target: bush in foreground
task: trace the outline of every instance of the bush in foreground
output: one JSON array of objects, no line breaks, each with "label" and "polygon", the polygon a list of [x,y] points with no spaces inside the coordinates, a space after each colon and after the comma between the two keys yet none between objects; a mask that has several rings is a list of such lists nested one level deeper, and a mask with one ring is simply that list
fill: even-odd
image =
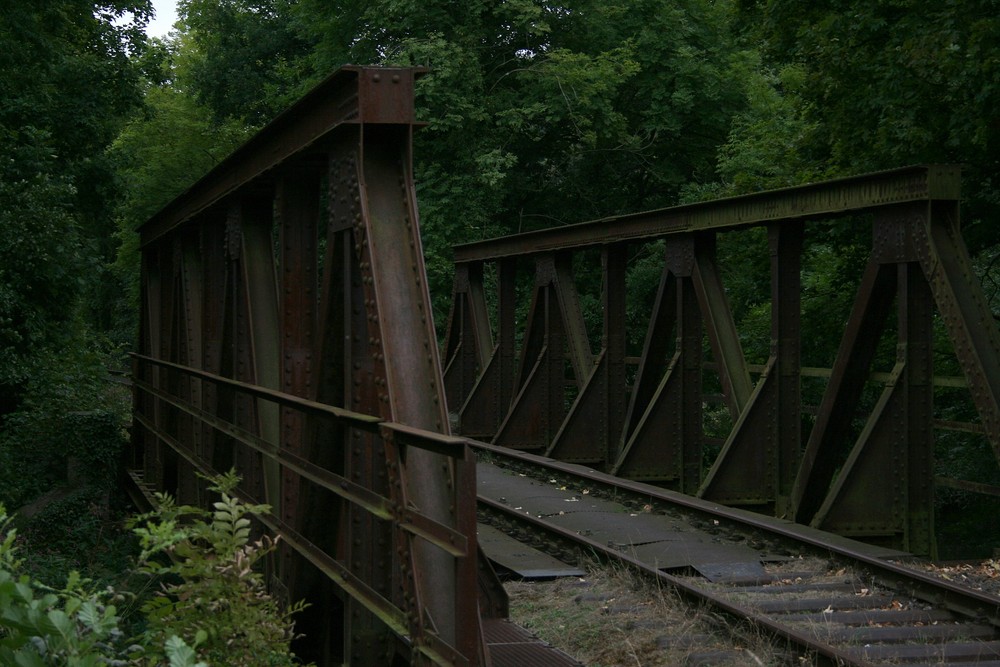
[{"label": "bush in foreground", "polygon": [[264,589],[263,577],[253,567],[275,547],[267,538],[250,543],[250,517],[268,510],[266,506],[246,505],[231,494],[239,479],[232,472],[215,480],[211,489],[221,496],[212,511],[177,505],[166,495],[158,496],[158,509],[132,521],[142,547],[138,570],[163,582],[159,591],[142,605],[146,629],[138,636],[128,638],[122,630],[118,607],[132,594],[111,589],[95,590],[75,572],[71,572],[63,589],[52,588],[23,574],[16,553],[16,533],[4,508],[0,504],[0,664],[33,667],[64,665],[68,667],[168,665],[172,667],[206,667],[210,665],[256,665],[279,666],[298,664],[288,647],[294,633],[291,617],[302,605],[283,611]]}]

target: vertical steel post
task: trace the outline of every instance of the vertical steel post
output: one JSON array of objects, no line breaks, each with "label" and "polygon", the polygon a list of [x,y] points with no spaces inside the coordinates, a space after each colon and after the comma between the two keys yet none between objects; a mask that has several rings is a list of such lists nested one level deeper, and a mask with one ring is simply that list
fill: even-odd
[{"label": "vertical steel post", "polygon": [[[215,216],[199,224],[203,276],[202,325],[202,358],[198,367],[217,375],[223,375],[223,355],[226,312],[226,269],[228,262],[225,232],[225,217]],[[201,442],[203,447],[201,455],[217,469],[225,470],[228,468],[216,465],[217,448],[221,451],[225,449],[223,436],[207,423],[203,425]],[[209,413],[219,414],[230,401],[220,400],[221,393],[214,383],[204,383],[202,387],[202,401],[199,407]]]},{"label": "vertical steel post", "polygon": [[[279,362],[282,392],[311,399],[316,397],[314,365],[315,336],[318,304],[317,291],[317,241],[320,200],[320,175],[310,170],[296,170],[282,176],[277,183],[274,208],[278,234],[277,291],[280,340]],[[310,428],[304,413],[286,407],[280,410],[280,449],[301,457]],[[280,478],[280,517],[290,525],[295,525],[299,511],[300,477],[286,468]],[[279,568],[283,585],[289,590],[298,590],[295,581],[297,560],[289,547],[284,547],[281,552]]]},{"label": "vertical steel post", "polygon": [[777,478],[774,514],[785,517],[789,511],[789,500],[801,458],[802,436],[801,407],[801,262],[805,225],[799,223],[789,225],[773,225],[768,228],[771,259],[772,299],[771,334],[771,356],[776,359],[777,409],[774,427],[776,440]]},{"label": "vertical steel post", "polygon": [[[200,240],[197,234],[187,234],[180,240],[181,246],[180,251],[181,272],[180,281],[183,309],[182,323],[184,336],[181,363],[193,367],[200,365],[203,355],[203,271],[201,261]],[[200,484],[191,465],[185,460],[179,460],[178,501],[185,504],[194,504],[198,502]],[[200,456],[203,449],[203,430],[193,417],[185,414],[179,439]],[[202,405],[202,382],[195,378],[184,378],[181,395],[192,405]]]},{"label": "vertical steel post", "polygon": [[603,252],[604,279],[603,296],[603,346],[606,351],[608,373],[607,382],[606,424],[602,434],[605,439],[606,452],[605,461],[614,461],[624,428],[627,408],[626,355],[627,327],[626,287],[628,246],[623,243],[606,247]]},{"label": "vertical steel post", "polygon": [[484,372],[491,359],[493,344],[483,285],[483,263],[461,263],[455,269],[452,307],[447,328],[446,340],[444,381],[448,397],[448,410],[457,414],[473,389],[477,378]]},{"label": "vertical steel post", "polygon": [[513,380],[515,372],[516,346],[515,342],[516,330],[516,261],[512,259],[498,261],[498,313],[497,318],[499,339],[497,347],[499,366],[497,398],[497,414],[502,417],[506,412],[513,398],[514,391]]},{"label": "vertical steel post", "polygon": [[933,390],[933,300],[929,286],[916,261],[900,265],[899,326],[900,345],[905,345],[906,418],[906,481],[906,522],[904,528],[903,548],[914,553],[936,558],[937,552],[934,530],[934,481]]},{"label": "vertical steel post", "polygon": [[[731,431],[698,492],[698,496],[734,506],[742,506],[781,515],[787,511],[787,497],[791,490],[800,454],[800,364],[799,359],[800,279],[803,232],[801,224],[769,226],[769,240],[771,271],[771,336],[769,357],[762,375],[735,422]],[[745,369],[741,351],[729,361]]]}]

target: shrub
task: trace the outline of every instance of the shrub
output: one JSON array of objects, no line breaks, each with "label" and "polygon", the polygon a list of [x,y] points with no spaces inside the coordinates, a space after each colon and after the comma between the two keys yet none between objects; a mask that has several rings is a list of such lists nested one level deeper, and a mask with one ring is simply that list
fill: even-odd
[{"label": "shrub", "polygon": [[251,543],[251,516],[267,511],[266,506],[245,505],[231,494],[239,479],[233,472],[214,480],[211,489],[222,496],[211,511],[176,504],[169,496],[159,495],[157,510],[132,520],[142,548],[138,569],[160,582],[160,590],[142,606],[146,628],[131,640],[122,630],[117,606],[133,595],[111,589],[95,590],[89,581],[71,571],[63,588],[54,589],[22,573],[22,562],[16,558],[17,532],[0,503],[0,664],[27,667],[62,665],[68,667],[169,665],[173,667],[207,667],[211,665],[243,665],[290,666],[298,664],[288,647],[293,636],[292,615],[303,607],[299,604],[283,611],[265,590],[262,575],[253,568],[275,547],[266,537]]},{"label": "shrub", "polygon": [[24,667],[44,667],[48,665],[64,665],[71,667],[129,664],[129,653],[135,650],[126,641],[118,626],[119,620],[115,603],[120,597],[109,589],[100,592],[87,589],[88,582],[72,571],[63,589],[52,589],[20,572],[21,562],[15,558],[16,533],[4,508],[0,504],[0,664]]},{"label": "shrub", "polygon": [[[267,537],[251,542],[251,516],[268,511],[266,505],[247,505],[231,494],[240,480],[233,471],[215,479],[209,488],[221,496],[210,511],[188,506],[177,506],[167,494],[157,494],[158,507],[154,512],[136,519],[134,531],[140,536],[142,571],[159,578],[180,578],[179,583],[171,583],[142,607],[149,623],[144,642],[151,646],[161,646],[172,637],[194,638],[197,657],[215,665],[230,664],[280,666],[298,664],[288,646],[294,637],[291,616],[302,608],[301,602],[284,611],[266,591],[263,577],[255,567],[276,545]],[[170,559],[156,559],[159,554],[169,555]]]}]

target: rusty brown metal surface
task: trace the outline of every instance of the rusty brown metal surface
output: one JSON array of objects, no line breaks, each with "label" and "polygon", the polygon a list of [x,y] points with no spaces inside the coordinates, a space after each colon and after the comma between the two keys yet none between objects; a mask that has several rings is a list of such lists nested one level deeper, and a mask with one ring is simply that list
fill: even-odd
[{"label": "rusty brown metal surface", "polygon": [[489,648],[494,667],[525,667],[531,665],[550,667],[581,667],[581,663],[541,642],[522,628],[504,620],[490,620],[485,623],[484,631],[485,643]]},{"label": "rusty brown metal surface", "polygon": [[472,267],[463,264],[456,269],[453,301],[447,327],[448,335],[445,345],[445,355],[450,361],[444,372],[444,379],[449,409],[456,410],[461,407],[461,399],[472,392],[476,378],[486,369],[493,346],[483,286],[482,266]]},{"label": "rusty brown metal surface", "polygon": [[787,513],[788,500],[800,457],[801,420],[800,379],[800,317],[801,257],[803,234],[803,225],[773,226],[768,228],[771,263],[771,330],[770,353],[756,389],[736,416],[737,422],[699,490],[699,496],[727,504],[762,508],[779,515]]},{"label": "rusty brown metal surface", "polygon": [[[483,329],[491,320],[479,305],[474,324],[451,324],[445,363],[480,370],[477,380],[456,382],[449,402],[464,435],[662,485],[716,501],[778,515],[930,556],[934,555],[934,429],[954,426],[985,435],[1000,460],[1000,336],[958,231],[959,169],[946,166],[917,166],[757,194],[587,222],[455,247],[457,285],[476,284],[482,275],[499,275],[500,308],[491,337]],[[871,224],[869,260],[836,349],[828,350],[833,369],[802,368],[802,257],[817,230]],[[763,363],[748,364],[725,285],[726,268],[716,254],[724,236],[754,228],[767,232],[771,282],[769,354]],[[661,283],[642,330],[630,332],[625,284],[618,262],[655,252],[664,247]],[[599,311],[583,314],[605,326],[599,350],[591,350],[581,330],[576,286],[567,266],[585,266],[587,281],[604,285]],[[967,426],[950,424],[934,413],[934,388],[967,386],[980,423]],[[934,378],[930,340],[934,317],[940,314],[965,380]],[[516,330],[511,315],[519,272],[535,271],[535,286],[524,327]],[[874,366],[877,351],[896,333],[897,368]],[[627,364],[627,340],[645,340],[631,370]],[[825,385],[809,384],[816,407],[804,405],[804,378],[827,380]],[[573,262],[581,252],[605,256],[599,276],[593,262]],[[456,303],[468,297],[470,287],[456,288]],[[485,362],[483,341],[493,338],[493,348]],[[720,399],[728,410],[728,420],[714,407]]]},{"label": "rusty brown metal surface", "polygon": [[[273,507],[262,523],[281,537],[283,546],[268,575],[276,594],[310,602],[297,627],[308,639],[297,646],[302,657],[320,664],[386,665],[398,663],[464,665],[489,664],[489,654],[482,637],[477,589],[489,590],[488,610],[503,611],[507,605],[488,568],[480,568],[475,525],[475,467],[466,441],[449,437],[445,393],[427,291],[411,168],[414,69],[347,67],[334,74],[140,228],[143,258],[142,340],[135,361],[135,465],[143,468],[143,482],[195,502],[202,491],[194,472],[209,475],[236,466],[243,498]],[[484,336],[482,304],[468,323]],[[489,340],[480,340],[477,364],[488,357]]]},{"label": "rusty brown metal surface", "polygon": [[534,479],[511,474],[495,466],[479,464],[479,501],[508,507],[512,512],[539,518],[567,532],[583,534],[592,540],[655,564],[660,569],[671,570],[725,563],[746,563],[781,559],[776,556],[747,546],[720,543],[710,526],[698,528],[685,521],[673,520],[665,516],[631,511],[620,503],[583,493],[586,489],[566,487],[559,482],[547,483]]},{"label": "rusty brown metal surface", "polygon": [[668,235],[706,230],[732,229],[775,222],[815,220],[857,212],[867,211],[894,204],[933,200],[958,201],[960,192],[960,169],[952,164],[909,167],[813,184],[635,214],[620,216],[457,246],[455,252],[455,262],[478,262],[538,253],[603,245],[616,242],[636,242],[655,239]]},{"label": "rusty brown metal surface", "polygon": [[[346,124],[390,124],[415,125],[412,94],[414,78],[424,71],[418,68],[396,69],[386,68],[378,74],[381,82],[389,85],[375,85],[373,68],[346,66],[336,71],[221,162],[183,194],[168,204],[140,228],[142,245],[150,243],[252,182],[257,185],[274,166],[302,156],[318,143],[328,138],[331,131]],[[387,109],[383,114],[377,110],[381,105]]]},{"label": "rusty brown metal surface", "polygon": [[912,224],[916,253],[955,350],[994,453],[1000,460],[1000,332],[973,269],[959,229],[959,207],[957,201],[931,202],[928,219]]},{"label": "rusty brown metal surface", "polygon": [[[668,242],[666,263],[656,306],[646,338],[644,357],[654,363],[649,371],[641,364],[630,410],[632,415],[641,414],[633,430],[624,435],[622,448],[611,470],[617,474],[633,479],[655,481],[688,493],[695,493],[700,483],[702,413],[702,318],[697,303],[693,278],[693,248],[682,255],[690,261],[678,260],[680,249]],[[676,342],[670,356],[665,359],[671,328]],[[691,247],[690,240],[681,240],[683,247]]]}]

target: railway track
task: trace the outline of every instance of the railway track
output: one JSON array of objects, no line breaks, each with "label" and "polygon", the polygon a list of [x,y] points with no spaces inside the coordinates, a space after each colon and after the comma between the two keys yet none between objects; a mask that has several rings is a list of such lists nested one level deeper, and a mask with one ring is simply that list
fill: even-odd
[{"label": "railway track", "polygon": [[1000,665],[1000,597],[964,587],[903,565],[909,554],[841,538],[782,520],[728,508],[644,484],[623,480],[578,466],[476,442],[479,453],[479,520],[568,563],[587,556],[622,563],[668,586],[686,598],[755,628],[788,648],[790,665]]}]

